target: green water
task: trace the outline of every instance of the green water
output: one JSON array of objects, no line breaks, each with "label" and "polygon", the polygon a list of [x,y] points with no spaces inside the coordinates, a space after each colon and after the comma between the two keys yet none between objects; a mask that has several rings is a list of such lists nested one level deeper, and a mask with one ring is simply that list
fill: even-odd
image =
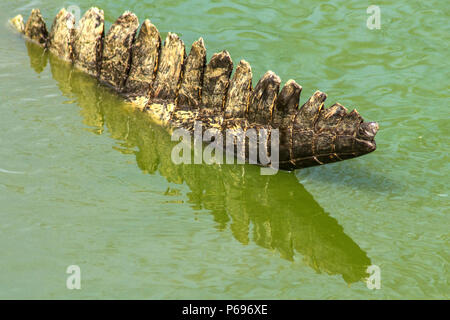
[{"label": "green water", "polygon": [[[311,1],[188,1],[81,1],[73,2],[17,0],[3,3],[0,15],[0,222],[0,298],[147,298],[217,298],[307,299],[312,298],[449,298],[449,111],[449,5],[444,1],[330,1],[322,3]],[[39,7],[48,22],[62,6],[77,5],[84,11],[92,4],[104,9],[108,26],[126,9],[136,12],[141,20],[149,17],[162,33],[177,32],[188,46],[201,35],[205,40],[209,55],[226,48],[236,64],[243,57],[253,66],[254,82],[269,68],[286,81],[293,77],[303,86],[302,102],[318,89],[328,93],[327,106],[337,101],[351,109],[356,107],[366,120],[380,122],[376,152],[366,156],[330,165],[263,177],[256,166],[176,166],[170,161],[171,139],[161,127],[149,123],[146,116],[130,109],[90,77],[74,72],[66,65],[20,39],[6,27],[6,19],[20,13],[26,18],[33,7]],[[378,265],[381,270],[381,290],[369,290],[363,280],[367,265]],[[79,265],[82,276],[81,290],[66,289],[67,266]],[[381,7],[381,30],[368,30],[366,8],[373,3]]]}]

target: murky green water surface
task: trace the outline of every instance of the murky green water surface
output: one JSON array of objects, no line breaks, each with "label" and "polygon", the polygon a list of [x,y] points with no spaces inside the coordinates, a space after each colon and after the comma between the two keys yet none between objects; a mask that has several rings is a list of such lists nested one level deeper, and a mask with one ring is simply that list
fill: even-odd
[{"label": "murky green water surface", "polygon": [[[381,9],[381,30],[368,30],[366,9],[371,3],[364,1],[205,1],[82,1],[74,2],[17,0],[1,4],[0,22],[0,298],[239,298],[294,299],[317,298],[449,298],[449,110],[449,5],[444,1],[377,1]],[[49,24],[61,6],[78,5],[82,12],[94,4],[104,9],[108,26],[126,9],[136,12],[141,20],[149,17],[165,37],[168,31],[178,32],[188,46],[203,35],[210,55],[227,48],[236,63],[244,57],[253,67],[254,83],[269,68],[286,81],[293,77],[303,86],[302,102],[318,89],[328,93],[328,106],[337,101],[351,109],[356,107],[366,120],[379,121],[378,150],[367,156],[335,164],[271,176],[261,176],[256,166],[176,166],[170,161],[171,139],[160,126],[149,124],[146,116],[130,109],[93,79],[77,72],[20,39],[6,27],[6,19],[20,13],[27,17],[32,7],[39,7]],[[368,264],[381,267],[381,289],[370,291],[362,280]],[[66,290],[66,267],[75,264],[82,268],[82,290]]]}]

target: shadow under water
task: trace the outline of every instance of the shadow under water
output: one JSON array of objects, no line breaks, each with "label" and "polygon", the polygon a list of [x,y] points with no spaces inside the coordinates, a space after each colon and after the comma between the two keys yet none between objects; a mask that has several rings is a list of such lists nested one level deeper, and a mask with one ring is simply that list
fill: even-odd
[{"label": "shadow under water", "polygon": [[[172,142],[166,129],[152,122],[147,114],[132,108],[113,92],[101,85],[95,78],[73,69],[71,65],[49,54],[51,72],[63,94],[75,100],[80,107],[84,123],[94,129],[94,133],[101,134],[106,127],[113,138],[119,141],[123,148],[122,152],[135,153],[138,166],[143,172],[151,174],[158,172],[170,182],[177,183],[186,183],[189,188],[188,201],[195,210],[208,210],[213,216],[219,229],[225,229],[228,225],[234,237],[243,244],[247,244],[251,241],[264,248],[278,251],[283,259],[293,260],[296,252],[302,255],[304,262],[316,271],[334,275],[341,275],[347,283],[358,282],[366,277],[365,268],[372,263],[367,255],[343,230],[336,220],[323,210],[320,206],[298,181],[294,173],[282,172],[272,176],[260,175],[259,167],[252,165],[175,165],[171,160],[171,151],[176,142]],[[27,43],[28,52],[33,69],[39,72],[45,67],[47,60],[43,50],[31,43]]]}]

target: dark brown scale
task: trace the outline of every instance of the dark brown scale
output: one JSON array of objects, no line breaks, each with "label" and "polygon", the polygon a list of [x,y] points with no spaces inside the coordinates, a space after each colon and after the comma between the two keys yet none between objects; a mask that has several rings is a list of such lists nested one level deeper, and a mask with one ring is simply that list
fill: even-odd
[{"label": "dark brown scale", "polygon": [[73,58],[72,48],[73,44],[73,36],[75,24],[75,18],[72,14],[68,12],[63,8],[59,12],[56,16],[53,23],[49,37],[48,42],[48,47],[50,52],[64,60],[72,62]]},{"label": "dark brown scale", "polygon": [[177,101],[177,106],[187,106],[195,109],[200,107],[201,103],[201,98],[203,79],[206,62],[206,50],[203,39],[201,38],[194,42],[191,48],[191,50],[186,60],[183,78]]},{"label": "dark brown scale", "polygon": [[182,76],[183,65],[185,60],[185,47],[183,41],[175,34],[169,32],[164,43],[161,53],[158,69],[155,80],[153,84],[150,99],[151,102],[160,103],[174,103],[177,96]]},{"label": "dark brown scale", "polygon": [[271,71],[267,71],[263,76],[258,82],[253,91],[250,100],[248,111],[248,117],[249,121],[262,124],[269,124],[272,120],[272,112],[275,101],[277,97],[281,81],[279,77]]},{"label": "dark brown scale", "polygon": [[48,33],[45,22],[43,18],[39,9],[33,9],[30,16],[25,25],[24,35],[30,40],[43,47],[47,46],[48,37]]},{"label": "dark brown scale", "polygon": [[331,131],[335,131],[336,128],[347,113],[347,109],[338,103],[337,103],[327,109],[322,111],[319,116],[315,124],[315,132]]},{"label": "dark brown scale", "polygon": [[316,153],[314,144],[315,136],[314,125],[319,116],[321,109],[326,98],[325,94],[317,90],[313,95],[298,111],[293,120],[292,133],[292,150],[291,152],[292,160],[299,158],[303,158],[314,155]]},{"label": "dark brown scale", "polygon": [[319,161],[325,163],[337,161],[338,157],[334,154],[336,150],[335,142],[337,137],[336,129],[347,113],[347,109],[338,103],[337,103],[330,107],[320,112],[315,125],[314,149],[313,151]]},{"label": "dark brown scale", "polygon": [[141,27],[138,35],[133,45],[132,50],[131,67],[123,92],[128,97],[148,97],[156,74],[160,52],[161,40],[159,32],[155,26],[147,19],[144,22]]},{"label": "dark brown scale", "polygon": [[278,96],[276,100],[275,105],[273,110],[272,121],[272,125],[277,128],[288,128],[291,124],[298,110],[300,95],[303,88],[293,80],[289,80],[284,86]]},{"label": "dark brown scale", "polygon": [[229,85],[229,79],[233,69],[233,63],[229,54],[226,50],[221,52],[214,54],[206,67],[203,79],[202,98],[202,107],[201,109],[207,112],[206,114],[221,114],[224,108],[227,92]]},{"label": "dark brown scale", "polygon": [[327,96],[324,92],[316,91],[309,99],[304,105],[302,105],[294,119],[293,126],[294,131],[309,130],[314,130],[314,125],[316,121],[323,106],[323,104],[327,97]]},{"label": "dark brown scale", "polygon": [[289,80],[283,87],[276,100],[272,115],[272,126],[279,129],[280,144],[279,147],[279,154],[280,162],[292,159],[292,131],[293,127],[292,124],[298,111],[299,101],[302,87],[293,80]]},{"label": "dark brown scale", "polygon": [[224,113],[224,117],[227,119],[240,118],[245,117],[247,111],[251,96],[252,92],[252,73],[250,64],[242,59],[237,67],[232,79],[230,85],[228,89],[226,105]]},{"label": "dark brown scale", "polygon": [[103,11],[96,8],[90,8],[81,19],[78,26],[74,31],[73,44],[72,51],[73,49],[73,56],[74,66],[82,71],[95,76],[99,75],[99,70],[101,66],[101,61],[103,49],[104,25],[104,15]]},{"label": "dark brown scale", "polygon": [[128,75],[131,65],[131,50],[139,24],[137,16],[130,12],[125,12],[112,25],[105,38],[101,65],[100,80],[103,81],[112,86],[118,91],[122,91],[124,85]]}]

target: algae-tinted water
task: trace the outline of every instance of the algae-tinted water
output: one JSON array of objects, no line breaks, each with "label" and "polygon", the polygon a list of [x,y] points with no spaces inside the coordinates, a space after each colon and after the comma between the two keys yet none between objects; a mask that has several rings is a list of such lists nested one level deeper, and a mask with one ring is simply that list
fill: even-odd
[{"label": "algae-tinted water", "polygon": [[[0,298],[437,298],[449,298],[448,142],[448,7],[445,3],[381,2],[381,30],[369,30],[366,25],[368,4],[360,1],[331,1],[326,3],[286,1],[172,2],[129,1],[123,3],[78,1],[61,4],[56,1],[17,1],[2,5],[0,35],[0,128]],[[255,81],[269,68],[286,80],[294,78],[303,86],[302,102],[318,89],[328,93],[327,106],[337,101],[351,109],[356,107],[366,120],[379,121],[381,129],[377,136],[378,151],[367,156],[330,165],[263,177],[256,166],[174,165],[169,158],[173,144],[163,128],[149,122],[147,116],[126,106],[121,100],[90,77],[80,73],[13,34],[5,25],[6,19],[20,13],[26,18],[33,7],[39,7],[49,24],[61,6],[77,5],[82,12],[94,4],[105,10],[108,25],[127,8],[137,13],[140,19],[150,18],[164,36],[169,31],[177,32],[188,46],[203,35],[209,54],[227,48],[236,64],[243,57],[252,64]],[[363,280],[367,265],[378,265],[381,270],[381,290],[369,290]],[[82,271],[82,290],[66,290],[67,266],[79,265]]]}]

